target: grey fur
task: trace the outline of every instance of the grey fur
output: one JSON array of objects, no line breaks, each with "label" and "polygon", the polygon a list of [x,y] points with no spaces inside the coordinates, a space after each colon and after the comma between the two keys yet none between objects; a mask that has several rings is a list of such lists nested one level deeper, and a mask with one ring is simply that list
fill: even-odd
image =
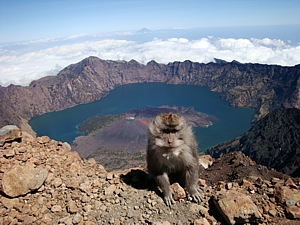
[{"label": "grey fur", "polygon": [[175,114],[169,113],[171,114],[163,114],[159,115],[153,120],[149,126],[149,132],[147,154],[147,164],[149,173],[153,176],[158,186],[162,189],[166,205],[169,206],[174,203],[173,193],[169,185],[174,182],[178,182],[181,186],[185,187],[187,191],[193,198],[197,202],[201,202],[203,198],[199,191],[197,184],[199,176],[198,169],[199,171],[199,161],[197,151],[197,146],[194,135],[190,126],[187,125],[185,119]]}]

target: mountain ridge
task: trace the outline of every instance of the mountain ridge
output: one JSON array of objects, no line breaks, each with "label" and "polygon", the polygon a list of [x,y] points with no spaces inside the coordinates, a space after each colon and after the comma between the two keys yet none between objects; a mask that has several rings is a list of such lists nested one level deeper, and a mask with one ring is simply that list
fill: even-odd
[{"label": "mountain ridge", "polygon": [[254,124],[250,130],[238,137],[230,141],[218,144],[207,150],[206,153],[216,158],[228,153],[240,151],[251,158],[256,162],[269,168],[273,168],[283,173],[296,177],[300,177],[300,158],[299,160],[300,152],[300,110],[295,108],[291,108],[287,109],[276,109]]},{"label": "mountain ridge", "polygon": [[69,65],[65,68],[56,76],[51,76],[34,81],[28,86],[24,87],[15,85],[11,85],[7,87],[0,87],[0,126],[11,124],[15,124],[32,134],[34,133],[28,123],[31,118],[49,112],[58,111],[81,104],[92,102],[101,99],[117,86],[133,83],[150,82],[163,82],[171,84],[186,84],[204,86],[208,87],[212,91],[220,92],[223,99],[228,101],[232,106],[243,107],[250,107],[255,109],[254,121],[257,121],[269,112],[276,108],[300,108],[300,65],[288,67],[274,65],[229,63],[224,62],[220,63],[210,63],[206,64],[193,62],[187,60],[183,62],[174,62],[166,64],[160,64],[154,61],[151,61],[144,65],[134,60],[128,62],[122,61],[102,60],[96,57],[91,56],[77,63]]}]

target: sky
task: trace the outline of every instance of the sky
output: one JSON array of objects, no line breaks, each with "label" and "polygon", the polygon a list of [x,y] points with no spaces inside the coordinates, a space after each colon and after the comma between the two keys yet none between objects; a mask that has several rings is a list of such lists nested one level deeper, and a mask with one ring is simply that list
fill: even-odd
[{"label": "sky", "polygon": [[70,64],[75,63],[91,55],[104,59],[128,61],[134,59],[145,64],[152,59],[162,63],[189,60],[205,63],[211,62],[218,58],[228,61],[236,60],[245,63],[253,63],[276,64],[286,66],[292,66],[300,63],[300,0],[292,0],[189,0],[185,1],[179,0],[168,1],[164,0],[58,0],[0,0],[0,85],[7,86],[11,84],[22,85],[27,85],[33,80],[48,75],[55,75],[63,68]]}]

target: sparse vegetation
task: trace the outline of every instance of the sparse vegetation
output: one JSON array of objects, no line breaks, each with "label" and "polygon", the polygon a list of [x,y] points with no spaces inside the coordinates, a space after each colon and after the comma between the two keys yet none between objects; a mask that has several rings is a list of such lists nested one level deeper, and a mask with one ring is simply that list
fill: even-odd
[{"label": "sparse vegetation", "polygon": [[126,114],[108,114],[104,115],[101,115],[93,117],[92,117],[88,119],[78,126],[78,131],[81,132],[85,133],[85,135],[93,134],[94,133],[97,131],[105,128],[116,122],[120,121],[124,116]]},{"label": "sparse vegetation", "polygon": [[87,159],[91,158],[95,159],[97,163],[103,165],[106,169],[108,171],[123,169],[140,166],[145,166],[146,158],[146,152],[145,150],[141,150],[137,152],[133,153],[131,153],[127,150],[122,149],[118,150],[111,150],[102,146],[97,149],[97,150],[87,157],[86,156]]}]

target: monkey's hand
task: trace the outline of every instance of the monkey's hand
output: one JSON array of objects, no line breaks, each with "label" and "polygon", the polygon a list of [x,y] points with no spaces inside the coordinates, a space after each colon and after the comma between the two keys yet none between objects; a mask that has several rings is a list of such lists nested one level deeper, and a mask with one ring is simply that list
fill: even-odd
[{"label": "monkey's hand", "polygon": [[175,202],[172,195],[173,195],[173,191],[171,190],[170,192],[166,193],[164,193],[164,200],[165,204],[169,207],[171,207],[171,205],[175,203]]},{"label": "monkey's hand", "polygon": [[201,190],[197,187],[192,191],[190,191],[190,195],[193,199],[194,201],[198,203],[203,201],[204,199],[203,195],[201,194],[200,193]]},{"label": "monkey's hand", "polygon": [[190,196],[192,197],[194,201],[198,203],[203,201],[204,199],[204,197],[198,192]]}]

